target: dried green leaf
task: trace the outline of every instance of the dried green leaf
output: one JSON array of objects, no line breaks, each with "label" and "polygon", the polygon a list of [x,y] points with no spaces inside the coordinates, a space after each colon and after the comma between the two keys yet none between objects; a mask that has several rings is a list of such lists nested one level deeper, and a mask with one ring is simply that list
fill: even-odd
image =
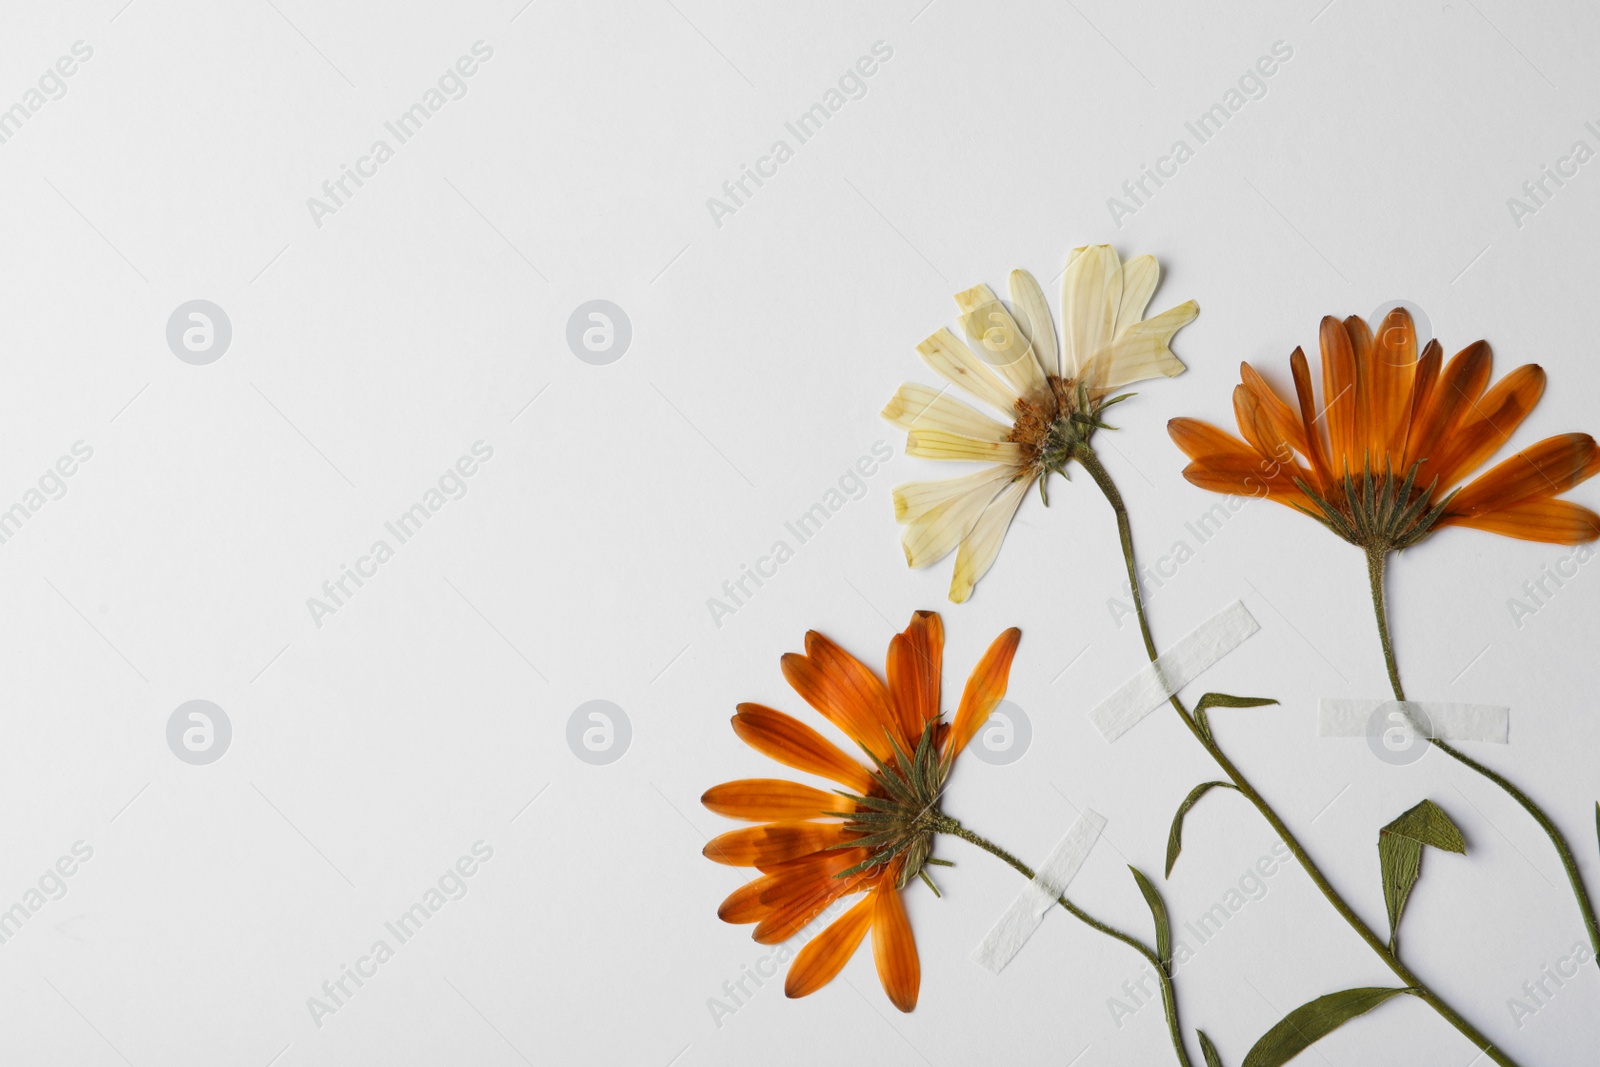
[{"label": "dried green leaf", "polygon": [[1431,801],[1425,800],[1403,814],[1380,830],[1378,846],[1384,893],[1391,933],[1389,946],[1396,949],[1399,922],[1410,894],[1420,875],[1422,847],[1429,846],[1450,852],[1465,853],[1466,844],[1459,830],[1444,811]]},{"label": "dried green leaf", "polygon": [[1164,972],[1170,977],[1171,971],[1172,942],[1169,918],[1165,905],[1156,887],[1142,872],[1130,865],[1129,869],[1133,874],[1152,914],[1155,922],[1157,954]]},{"label": "dried green leaf", "polygon": [[1409,988],[1362,987],[1342,991],[1317,998],[1293,1010],[1260,1039],[1245,1058],[1243,1067],[1281,1067],[1322,1038],[1347,1022],[1373,1009],[1396,995],[1416,992]]},{"label": "dried green leaf", "polygon": [[1238,788],[1230,783],[1222,781],[1212,781],[1196,786],[1181,803],[1174,817],[1169,834],[1164,877],[1169,878],[1182,847],[1181,838],[1184,818],[1188,812],[1206,792],[1215,787]]},{"label": "dried green leaf", "polygon": [[1206,712],[1212,707],[1244,708],[1279,704],[1278,700],[1267,698],[1239,697],[1221,693],[1209,692],[1202,696],[1195,706],[1194,712],[1199,723],[1206,736],[1210,737],[1210,728]]},{"label": "dried green leaf", "polygon": [[1197,1030],[1197,1034],[1205,1061],[1206,1067],[1222,1067],[1222,1060],[1214,1045],[1204,1032]]}]

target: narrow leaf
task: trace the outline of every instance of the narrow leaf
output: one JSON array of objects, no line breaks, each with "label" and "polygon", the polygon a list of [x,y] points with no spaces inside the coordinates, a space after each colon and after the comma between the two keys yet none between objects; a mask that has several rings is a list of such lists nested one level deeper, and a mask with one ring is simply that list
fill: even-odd
[{"label": "narrow leaf", "polygon": [[1378,848],[1384,893],[1391,933],[1390,948],[1397,948],[1398,926],[1409,896],[1420,875],[1422,848],[1428,846],[1463,854],[1466,848],[1464,838],[1445,812],[1431,801],[1425,800],[1403,814],[1379,831]]},{"label": "narrow leaf", "polygon": [[1230,783],[1221,781],[1212,781],[1196,786],[1181,803],[1174,817],[1169,834],[1164,877],[1169,878],[1182,847],[1182,831],[1184,818],[1188,812],[1206,792],[1215,787],[1237,788]]},{"label": "narrow leaf", "polygon": [[1278,700],[1267,698],[1239,697],[1221,693],[1209,692],[1201,697],[1195,707],[1195,716],[1205,734],[1210,737],[1210,728],[1207,715],[1208,709],[1215,707],[1240,708],[1253,707],[1278,704]]},{"label": "narrow leaf", "polygon": [[1407,988],[1364,987],[1346,990],[1314,999],[1291,1012],[1260,1039],[1245,1058],[1243,1067],[1281,1067],[1322,1038],[1347,1022],[1373,1009],[1396,995],[1415,992]]},{"label": "narrow leaf", "polygon": [[1222,1067],[1222,1060],[1214,1045],[1204,1032],[1197,1030],[1197,1034],[1205,1061],[1206,1067]]},{"label": "narrow leaf", "polygon": [[1133,874],[1154,918],[1156,934],[1156,943],[1157,955],[1164,971],[1170,978],[1171,972],[1172,943],[1169,919],[1165,905],[1155,885],[1138,869],[1130,866],[1130,870]]}]

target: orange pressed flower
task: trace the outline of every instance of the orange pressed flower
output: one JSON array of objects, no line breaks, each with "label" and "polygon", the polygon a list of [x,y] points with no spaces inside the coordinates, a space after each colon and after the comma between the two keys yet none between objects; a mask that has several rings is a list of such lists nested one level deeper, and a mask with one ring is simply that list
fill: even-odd
[{"label": "orange pressed flower", "polygon": [[1021,631],[1010,628],[992,643],[968,680],[952,724],[941,722],[942,621],[936,612],[916,612],[907,629],[890,640],[886,685],[867,667],[815,630],[806,634],[806,654],[789,653],[782,658],[783,675],[805,701],[858,744],[872,760],[869,769],[798,719],[759,704],[740,704],[732,721],[736,734],[755,750],[789,767],[827,778],[844,788],[830,791],[780,779],[742,779],[711,788],[701,799],[708,810],[758,824],[722,834],[707,844],[703,853],[715,862],[758,869],[760,875],[728,896],[717,912],[725,922],[756,924],[753,939],[765,945],[785,942],[836,900],[853,892],[866,895],[798,952],[784,983],[787,996],[802,997],[826,985],[846,964],[870,929],[879,978],[891,1002],[904,1013],[915,1009],[920,985],[920,963],[900,892],[930,864],[933,836],[955,824],[940,813],[939,799],[955,759],[1002,699]]},{"label": "orange pressed flower", "polygon": [[1411,316],[1400,307],[1388,314],[1375,336],[1363,319],[1325,317],[1320,325],[1322,406],[1319,412],[1306,357],[1298,347],[1290,358],[1297,403],[1283,401],[1248,363],[1241,364],[1242,383],[1234,388],[1234,412],[1244,441],[1201,421],[1180,417],[1169,422],[1169,434],[1192,462],[1182,472],[1190,483],[1214,491],[1267,497],[1312,515],[1341,537],[1375,555],[1414,545],[1437,527],[1458,525],[1538,542],[1576,544],[1600,537],[1600,514],[1557,496],[1600,472],[1600,449],[1589,434],[1571,433],[1548,438],[1522,450],[1461,488],[1456,487],[1501,448],[1542,396],[1546,376],[1538,365],[1520,366],[1491,387],[1491,352],[1481,339],[1443,363],[1439,343],[1431,340],[1419,355]]}]

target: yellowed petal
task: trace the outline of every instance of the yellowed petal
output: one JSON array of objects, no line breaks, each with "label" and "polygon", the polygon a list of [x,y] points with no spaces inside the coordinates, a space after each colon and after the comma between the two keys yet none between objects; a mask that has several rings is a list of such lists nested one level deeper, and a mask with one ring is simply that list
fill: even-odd
[{"label": "yellowed petal", "polygon": [[[907,523],[902,533],[902,544],[909,566],[919,568],[934,563],[952,551],[973,528],[1003,483],[998,480],[988,480],[946,501]],[[1024,482],[1031,483],[1031,479],[1023,478]]]},{"label": "yellowed petal", "polygon": [[907,483],[894,488],[893,495],[896,521],[902,523],[914,522],[949,500],[987,487],[990,499],[1001,485],[1015,475],[1011,467],[997,466],[956,478]]},{"label": "yellowed petal", "polygon": [[1132,325],[1118,340],[1101,352],[1083,375],[1093,389],[1103,391],[1117,388],[1123,385],[1159,376],[1173,377],[1186,368],[1170,350],[1169,344],[1176,331],[1193,320],[1199,311],[1195,301],[1188,301],[1154,317]]},{"label": "yellowed petal", "polygon": [[1076,377],[1093,357],[1112,341],[1122,296],[1122,270],[1116,253],[1108,244],[1081,248],[1070,262],[1063,279],[1063,325],[1064,347],[1063,369],[1065,377]]},{"label": "yellowed petal", "polygon": [[949,594],[949,600],[959,603],[967,600],[976,584],[994,563],[1008,528],[1024,496],[1032,484],[1032,479],[1021,479],[1006,488],[992,500],[960,544]]},{"label": "yellowed petal", "polygon": [[905,455],[933,459],[966,460],[1017,465],[1021,463],[1024,455],[1023,446],[1011,441],[986,441],[938,430],[919,430],[909,432]]},{"label": "yellowed petal", "polygon": [[1018,394],[996,370],[984,362],[946,328],[942,328],[917,346],[917,350],[932,369],[948,381],[1008,415],[1013,413]]},{"label": "yellowed petal", "polygon": [[1060,375],[1060,357],[1054,323],[1041,287],[1035,278],[1026,270],[1013,270],[1009,280],[1009,290],[1012,302],[1017,309],[1019,323],[1023,328],[1043,373]]},{"label": "yellowed petal", "polygon": [[1120,337],[1132,325],[1140,321],[1159,280],[1160,272],[1156,258],[1145,253],[1128,261],[1123,266],[1123,291],[1117,315],[1114,337]]},{"label": "yellowed petal", "polygon": [[946,395],[944,391],[918,383],[905,383],[880,414],[895,425],[906,430],[923,429],[940,430],[982,440],[999,442],[1006,440],[1011,428]]},{"label": "yellowed petal", "polygon": [[978,285],[955,295],[955,300],[961,311],[960,321],[977,355],[1002,375],[1019,396],[1039,398],[1048,389],[1037,357],[1033,354],[1028,336],[994,292],[986,285]]}]

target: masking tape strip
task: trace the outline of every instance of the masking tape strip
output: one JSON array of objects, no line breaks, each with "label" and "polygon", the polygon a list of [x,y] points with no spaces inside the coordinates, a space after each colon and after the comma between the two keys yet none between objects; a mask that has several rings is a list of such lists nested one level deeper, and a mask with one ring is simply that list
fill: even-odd
[{"label": "masking tape strip", "polygon": [[1394,727],[1409,725],[1423,736],[1448,741],[1469,741],[1505,744],[1509,743],[1509,707],[1455,703],[1333,698],[1324,697],[1319,701],[1318,736],[1326,738],[1377,736]]},{"label": "masking tape strip", "polygon": [[1132,677],[1098,705],[1090,714],[1090,719],[1108,741],[1116,740],[1183,687],[1234,649],[1259,629],[1259,625],[1241,601],[1237,601],[1190,633]]},{"label": "masking tape strip", "polygon": [[1050,853],[1029,884],[1012,903],[974,951],[971,958],[997,975],[1016,955],[1041,924],[1080,868],[1103,830],[1106,820],[1096,812],[1086,809]]}]

